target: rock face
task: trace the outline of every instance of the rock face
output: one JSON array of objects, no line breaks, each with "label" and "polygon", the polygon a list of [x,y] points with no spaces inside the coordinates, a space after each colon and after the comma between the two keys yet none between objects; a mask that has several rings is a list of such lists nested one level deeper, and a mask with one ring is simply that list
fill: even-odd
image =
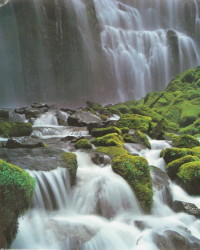
[{"label": "rock face", "polygon": [[198,218],[200,218],[200,209],[195,205],[191,203],[175,200],[173,203],[173,208],[175,212],[184,212],[197,217]]}]

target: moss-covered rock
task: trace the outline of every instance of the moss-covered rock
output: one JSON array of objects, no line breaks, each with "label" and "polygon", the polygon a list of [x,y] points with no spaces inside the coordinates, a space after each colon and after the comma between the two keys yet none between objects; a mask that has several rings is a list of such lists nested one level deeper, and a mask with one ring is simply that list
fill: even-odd
[{"label": "moss-covered rock", "polygon": [[70,175],[71,185],[74,185],[76,177],[77,169],[78,167],[77,158],[76,154],[68,152],[61,154],[61,158],[63,163],[63,167],[67,168],[69,172]]},{"label": "moss-covered rock", "polygon": [[136,130],[133,136],[137,141],[137,143],[141,144],[150,149],[151,149],[151,146],[147,136],[146,135],[146,134],[138,130]]},{"label": "moss-covered rock", "polygon": [[150,117],[138,115],[136,114],[123,114],[120,119],[117,123],[118,128],[127,127],[130,129],[137,129],[143,132],[147,132],[149,130],[150,124],[152,120]]},{"label": "moss-covered rock", "polygon": [[184,148],[192,148],[198,146],[200,146],[200,144],[199,140],[194,137],[190,135],[179,135],[181,136],[177,136],[173,139],[172,144],[173,147]]},{"label": "moss-covered rock", "polygon": [[78,149],[91,149],[92,147],[92,145],[89,140],[85,139],[82,139],[78,140],[75,144],[75,148]]},{"label": "moss-covered rock", "polygon": [[123,134],[123,136],[124,142],[129,143],[138,143],[138,141],[136,137],[134,137],[134,135],[126,133],[127,134]]},{"label": "moss-covered rock", "polygon": [[7,243],[7,248],[11,244],[15,237],[17,232],[18,226],[18,218],[25,213],[25,212],[29,207],[32,197],[35,185],[35,180],[26,172],[20,168],[14,165],[8,163],[0,159],[0,185],[1,201],[2,203],[0,208],[3,215],[1,219],[1,223],[3,223],[3,233]]},{"label": "moss-covered rock", "polygon": [[167,132],[163,134],[163,136],[166,140],[170,141],[174,140],[177,136],[177,135],[173,133],[169,133]]},{"label": "moss-covered rock", "polygon": [[188,155],[183,157],[182,157],[169,163],[167,166],[167,173],[171,179],[176,179],[179,168],[184,164],[189,162],[198,161],[200,160],[197,156]]},{"label": "moss-covered rock", "polygon": [[91,133],[92,136],[95,137],[101,137],[105,135],[113,133],[122,134],[121,130],[119,128],[112,126],[104,128],[94,128]]},{"label": "moss-covered rock", "polygon": [[163,157],[167,164],[173,161],[188,155],[194,155],[191,149],[183,148],[166,148],[168,149],[163,149],[161,152],[161,157]]},{"label": "moss-covered rock", "polygon": [[150,175],[150,169],[148,163],[145,158],[137,156],[133,156],[125,154],[117,157],[113,159],[112,164],[112,168],[114,172],[118,174],[126,180],[129,184],[133,190],[142,208],[145,212],[150,212],[152,204],[153,191],[152,188],[152,181]]},{"label": "moss-covered rock", "polygon": [[98,147],[97,146],[96,151],[102,153],[109,155],[112,158],[119,156],[123,154],[128,154],[127,149],[126,151],[123,147],[115,146],[112,146],[108,147]]},{"label": "moss-covered rock", "polygon": [[121,146],[122,148],[123,144],[123,140],[122,136],[116,133],[111,133],[113,134],[104,135],[106,136],[99,137],[93,140],[92,143],[96,146]]},{"label": "moss-covered rock", "polygon": [[4,122],[0,121],[0,136],[3,137],[12,137],[29,136],[32,132],[32,125],[29,123],[22,123],[8,122]]},{"label": "moss-covered rock", "polygon": [[199,186],[200,180],[200,159],[199,161],[195,161],[183,164],[179,169],[177,176],[181,182],[181,183],[185,190],[194,195],[200,195],[200,184]]}]

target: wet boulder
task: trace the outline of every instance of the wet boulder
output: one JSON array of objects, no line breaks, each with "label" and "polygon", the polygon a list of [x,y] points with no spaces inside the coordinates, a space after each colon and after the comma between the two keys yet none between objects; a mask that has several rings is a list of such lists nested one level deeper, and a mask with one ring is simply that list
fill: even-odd
[{"label": "wet boulder", "polygon": [[173,210],[176,212],[184,212],[194,216],[198,218],[200,218],[200,209],[195,205],[191,203],[175,200],[173,203]]},{"label": "wet boulder", "polygon": [[67,121],[69,126],[77,126],[79,127],[86,126],[91,123],[99,123],[103,121],[96,115],[88,111],[80,110],[79,110],[77,111],[72,115],[70,116],[69,117]]},{"label": "wet boulder", "polygon": [[41,109],[35,109],[31,108],[33,109],[28,109],[25,114],[25,115],[27,119],[36,118],[40,115],[44,113],[45,112]]}]

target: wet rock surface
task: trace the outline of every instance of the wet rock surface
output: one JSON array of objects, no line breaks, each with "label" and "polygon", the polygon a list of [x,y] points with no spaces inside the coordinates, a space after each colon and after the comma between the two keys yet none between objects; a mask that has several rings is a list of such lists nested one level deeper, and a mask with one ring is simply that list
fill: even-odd
[{"label": "wet rock surface", "polygon": [[184,212],[188,214],[192,215],[198,218],[200,218],[200,209],[195,205],[191,203],[175,200],[173,203],[173,210],[176,212]]}]

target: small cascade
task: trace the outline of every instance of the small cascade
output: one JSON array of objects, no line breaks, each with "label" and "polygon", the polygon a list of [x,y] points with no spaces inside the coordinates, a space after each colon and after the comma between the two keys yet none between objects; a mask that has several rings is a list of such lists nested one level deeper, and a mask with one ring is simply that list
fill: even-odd
[{"label": "small cascade", "polygon": [[36,126],[45,126],[49,125],[54,126],[58,126],[58,122],[56,117],[54,113],[55,112],[47,112],[45,113],[40,116],[35,120],[33,125]]}]

